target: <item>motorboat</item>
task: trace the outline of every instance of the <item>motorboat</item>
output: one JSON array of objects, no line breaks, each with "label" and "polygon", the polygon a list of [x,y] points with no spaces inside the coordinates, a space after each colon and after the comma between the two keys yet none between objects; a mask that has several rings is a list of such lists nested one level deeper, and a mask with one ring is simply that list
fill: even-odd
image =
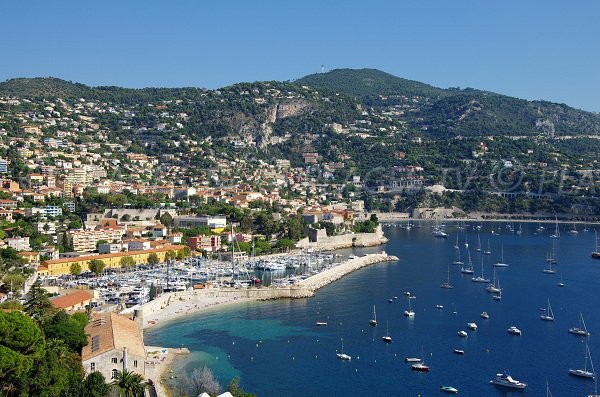
[{"label": "motorboat", "polygon": [[458,394],[458,389],[455,388],[451,386],[440,386],[440,391],[449,394]]},{"label": "motorboat", "polygon": [[490,316],[489,315],[485,310],[484,312],[482,312],[480,316],[484,319],[489,319]]},{"label": "motorboat", "polygon": [[456,349],[454,349],[454,353],[459,355],[463,355],[465,354],[464,350]]},{"label": "motorboat", "polygon": [[469,328],[469,329],[474,331],[477,330],[477,324],[473,322],[469,322],[468,324],[467,322],[467,328]]},{"label": "motorboat", "polygon": [[426,365],[422,362],[417,362],[419,363],[416,363],[411,366],[412,370],[420,372],[428,372],[430,371],[430,367]]},{"label": "motorboat", "polygon": [[316,322],[315,325],[318,326],[327,326],[327,322]]},{"label": "motorboat", "polygon": [[457,332],[458,336],[463,337],[467,337],[468,335],[466,331],[462,330]]},{"label": "motorboat", "polygon": [[421,362],[422,359],[420,358],[411,357],[407,357],[406,359],[405,357],[405,362],[409,363],[410,362],[415,362],[413,363]]},{"label": "motorboat", "polygon": [[507,332],[514,335],[519,335],[519,337],[522,333],[520,329],[519,330],[516,326],[512,326],[507,329]]},{"label": "motorboat", "polygon": [[494,384],[494,385],[517,389],[524,389],[528,384],[521,382],[514,379],[509,375],[505,373],[500,374],[496,374],[496,377],[492,380],[490,380],[490,384]]}]

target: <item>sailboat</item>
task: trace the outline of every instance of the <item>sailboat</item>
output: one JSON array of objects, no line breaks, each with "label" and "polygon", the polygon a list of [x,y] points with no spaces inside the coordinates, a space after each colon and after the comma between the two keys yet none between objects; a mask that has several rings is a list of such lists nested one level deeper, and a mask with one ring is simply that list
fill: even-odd
[{"label": "sailboat", "polygon": [[[586,352],[584,362],[584,369],[569,369],[569,374],[575,376],[593,379],[595,378],[595,374],[593,368],[593,364],[591,360],[591,357],[588,344],[586,342]],[[592,370],[590,372],[587,368],[587,364],[588,360],[590,361],[590,365]]]},{"label": "sailboat", "polygon": [[369,324],[372,326],[376,326],[377,324],[376,314],[375,305],[373,305],[373,318],[369,320]]},{"label": "sailboat", "polygon": [[467,233],[465,233],[465,242],[464,244],[465,248],[468,248],[469,246]]},{"label": "sailboat", "polygon": [[457,248],[456,251],[456,259],[451,263],[454,265],[464,265],[464,262],[461,261],[460,252],[460,248]]},{"label": "sailboat", "polygon": [[591,253],[592,258],[596,259],[600,259],[600,252],[599,245],[598,234],[596,230],[595,231],[595,250]]},{"label": "sailboat", "polygon": [[546,259],[546,261],[547,263],[556,264],[557,262],[556,256],[555,241],[553,240],[551,253],[550,254]]},{"label": "sailboat", "polygon": [[575,223],[573,221],[572,228],[569,232],[571,234],[578,234],[578,231],[577,231]]},{"label": "sailboat", "polygon": [[541,223],[538,223],[538,227],[536,229],[537,232],[541,232],[545,230],[544,226],[541,225]]},{"label": "sailboat", "polygon": [[502,297],[502,289],[500,287],[500,283],[498,279],[497,284],[497,288],[499,292],[495,294],[494,294],[492,298],[497,301],[500,301]]},{"label": "sailboat", "polygon": [[554,262],[550,261],[549,263],[548,261],[548,267],[543,270],[544,273],[549,274],[555,274],[556,272],[554,268],[552,266]]},{"label": "sailboat", "polygon": [[505,263],[504,264],[503,253],[503,246],[502,244],[501,251],[501,261],[497,263],[495,263],[491,266],[498,267],[508,267],[509,265]]},{"label": "sailboat", "polygon": [[349,361],[351,360],[351,356],[348,356],[350,355],[344,353],[343,337],[342,339],[341,337],[341,352],[336,354],[337,358],[344,361]]},{"label": "sailboat", "polygon": [[465,267],[461,267],[461,273],[464,274],[473,274],[474,272],[471,258],[470,253],[471,252],[467,250],[468,256],[468,264],[466,268]]},{"label": "sailboat", "polygon": [[459,249],[459,236],[457,232],[456,241],[456,242],[454,246],[455,249]]},{"label": "sailboat", "polygon": [[516,232],[517,235],[521,235],[522,233],[522,225],[523,224],[519,223],[519,228]]},{"label": "sailboat", "polygon": [[578,327],[574,327],[570,328],[568,332],[576,335],[583,336],[590,336],[590,334],[587,329],[581,312],[580,313],[580,326]]},{"label": "sailboat", "polygon": [[555,217],[555,232],[550,237],[555,239],[559,239],[560,237],[560,231],[557,219],[557,217]]},{"label": "sailboat", "polygon": [[490,242],[488,237],[487,243],[487,247],[486,251],[482,252],[486,255],[491,255]]},{"label": "sailboat", "polygon": [[478,245],[476,249],[476,252],[481,252],[482,248],[481,247],[480,235],[478,233]]},{"label": "sailboat", "polygon": [[452,289],[453,287],[450,283],[450,265],[448,265],[448,270],[447,281],[441,284],[440,287],[443,288],[448,289]]},{"label": "sailboat", "polygon": [[554,321],[554,315],[548,298],[547,307],[547,308],[544,314],[540,315],[540,319],[546,321]]},{"label": "sailboat", "polygon": [[497,285],[496,274],[496,270],[494,267],[494,271],[493,274],[494,274],[493,278],[493,282],[489,284],[486,288],[486,291],[490,293],[496,294],[501,292],[500,288]]},{"label": "sailboat", "polygon": [[563,281],[563,277],[561,273],[561,279],[559,283],[557,283],[557,286],[562,287],[566,286],[565,285]]},{"label": "sailboat", "polygon": [[382,337],[383,342],[387,343],[391,343],[392,341],[391,335],[390,337],[389,334],[389,321],[386,320],[386,335]]},{"label": "sailboat", "polygon": [[411,300],[414,298],[409,296],[408,299],[409,306],[408,310],[405,310],[403,315],[410,318],[415,316],[415,312],[412,310],[411,305]]},{"label": "sailboat", "polygon": [[484,283],[489,283],[490,281],[490,280],[485,278],[483,274],[483,267],[484,263],[483,258],[482,256],[481,265],[481,275],[473,278],[472,279],[473,282]]},{"label": "sailboat", "polygon": [[429,372],[430,368],[425,364],[424,359],[423,346],[422,348],[422,354],[421,361],[411,365],[412,370],[414,370],[420,372]]}]

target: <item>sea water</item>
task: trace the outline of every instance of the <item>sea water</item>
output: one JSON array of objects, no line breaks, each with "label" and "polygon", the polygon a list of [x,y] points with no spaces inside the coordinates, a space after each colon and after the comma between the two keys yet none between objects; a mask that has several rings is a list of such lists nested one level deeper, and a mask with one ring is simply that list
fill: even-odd
[{"label": "sea water", "polygon": [[[245,389],[261,397],[321,395],[344,396],[439,396],[439,385],[451,385],[467,396],[498,396],[521,393],[536,396],[546,396],[546,378],[553,396],[585,396],[594,390],[594,381],[567,375],[569,368],[583,368],[587,340],[593,359],[600,365],[600,292],[600,261],[589,257],[594,245],[594,230],[569,235],[570,225],[562,225],[562,238],[555,240],[557,263],[555,275],[542,272],[548,266],[545,260],[552,248],[553,224],[538,234],[535,224],[524,224],[521,236],[509,231],[503,223],[484,223],[479,235],[484,251],[489,237],[492,255],[484,255],[484,277],[492,279],[492,263],[500,262],[500,250],[504,246],[504,261],[509,267],[495,269],[502,291],[502,300],[496,301],[484,289],[486,284],[472,283],[472,276],[460,274],[460,266],[450,265],[450,279],[453,289],[439,288],[447,279],[448,264],[455,259],[455,242],[458,233],[462,261],[467,261],[465,240],[469,246],[476,276],[481,273],[481,253],[477,251],[477,232],[472,226],[463,231],[452,225],[447,226],[448,239],[433,238],[429,222],[408,230],[396,227],[384,228],[390,243],[380,247],[337,251],[345,255],[385,251],[400,258],[398,262],[385,262],[359,270],[319,290],[313,298],[244,303],[191,316],[145,331],[145,344],[176,347],[187,346],[193,353],[178,362],[175,369],[176,376],[207,364],[225,386],[236,375]],[[495,374],[504,371],[528,385],[524,392],[507,390],[488,384]],[[422,356],[431,368],[429,373],[415,373],[403,359]],[[592,336],[588,338],[568,334],[568,329],[579,325],[580,311]],[[550,322],[539,320],[549,298],[556,321]],[[414,318],[403,317],[409,301],[404,292],[411,292]],[[343,351],[353,357],[349,363],[336,359],[336,353],[341,351],[343,338]],[[521,329],[523,336],[513,336],[506,332],[512,324]],[[369,326],[374,304],[376,308],[378,326]],[[387,328],[393,341],[390,345],[382,342]],[[465,325],[469,322],[478,323],[477,331],[469,331]],[[327,327],[315,327],[316,321],[327,321]],[[457,336],[459,330],[468,331],[468,338]],[[479,316],[484,310],[491,316],[487,321]],[[465,355],[454,354],[453,349],[465,350]],[[556,286],[562,280],[564,287]]]}]

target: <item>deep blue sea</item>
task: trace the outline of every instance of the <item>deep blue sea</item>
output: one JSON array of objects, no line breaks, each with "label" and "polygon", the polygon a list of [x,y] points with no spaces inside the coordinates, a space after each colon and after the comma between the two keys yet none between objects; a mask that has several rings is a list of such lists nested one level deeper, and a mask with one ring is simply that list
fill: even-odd
[{"label": "deep blue sea", "polygon": [[[176,347],[187,346],[193,353],[177,364],[176,371],[190,371],[198,366],[209,365],[225,386],[233,376],[239,376],[244,389],[261,397],[284,396],[440,396],[439,385],[455,386],[463,396],[546,395],[546,378],[553,396],[586,396],[594,390],[593,380],[571,377],[568,368],[583,368],[587,338],[593,360],[600,366],[600,262],[589,256],[594,247],[594,230],[568,235],[571,225],[561,225],[562,238],[556,241],[556,274],[543,273],[546,257],[552,246],[552,224],[542,233],[536,233],[537,224],[523,224],[522,235],[509,232],[503,223],[484,223],[479,236],[484,250],[489,237],[492,255],[485,257],[484,274],[491,279],[493,274],[491,264],[500,261],[500,249],[504,246],[504,261],[511,266],[496,270],[503,292],[501,301],[496,301],[484,290],[485,284],[472,283],[470,275],[461,275],[459,266],[450,266],[450,279],[453,289],[442,289],[439,285],[447,279],[448,264],[454,260],[457,233],[465,259],[464,241],[468,239],[476,276],[481,270],[481,254],[476,252],[477,232],[471,227],[462,231],[451,224],[446,227],[449,239],[437,239],[431,236],[431,223],[420,223],[422,227],[409,230],[393,227],[384,229],[391,242],[382,247],[338,251],[344,255],[383,251],[400,257],[399,261],[377,264],[357,271],[320,290],[310,299],[244,303],[171,322],[145,332],[145,344]],[[514,378],[529,384],[525,391],[508,391],[488,384],[495,374],[507,370]],[[404,361],[405,357],[419,357],[423,353],[430,373],[416,373]],[[592,336],[588,338],[568,334],[568,328],[579,325],[580,311]],[[408,306],[405,290],[417,297],[411,301],[416,316],[410,320],[402,314]],[[539,320],[549,298],[555,317],[554,323]],[[350,363],[335,359],[343,338],[344,352],[352,356]],[[380,338],[386,333],[386,322],[394,343],[384,344]],[[371,327],[368,323],[376,304],[378,327]],[[523,333],[521,337],[508,334],[507,327],[516,325]],[[466,322],[477,322],[477,331],[466,330]],[[461,338],[456,334],[459,330],[469,331],[468,338]],[[316,321],[328,321],[327,327],[315,327]],[[463,357],[452,353],[455,348],[465,350]],[[489,321],[479,317],[484,310],[490,314]],[[562,277],[565,287],[557,286]]]}]

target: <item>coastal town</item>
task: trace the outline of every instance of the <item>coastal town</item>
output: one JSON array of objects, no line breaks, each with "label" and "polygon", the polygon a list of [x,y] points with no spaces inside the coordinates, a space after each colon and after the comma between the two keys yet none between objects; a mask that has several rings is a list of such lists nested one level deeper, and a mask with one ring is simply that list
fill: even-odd
[{"label": "coastal town", "polygon": [[[167,395],[162,379],[175,355],[186,351],[144,345],[143,329],[214,306],[256,300],[311,298],[315,290],[363,266],[396,258],[383,253],[347,259],[330,252],[339,248],[376,246],[387,242],[380,220],[419,219],[463,219],[470,214],[443,198],[467,192],[469,186],[445,186],[407,152],[394,152],[393,174],[383,177],[350,165],[355,158],[341,152],[330,162],[309,143],[298,160],[264,156],[242,156],[243,150],[286,143],[292,136],[267,135],[268,140],[242,135],[215,140],[211,135],[192,140],[189,106],[184,100],[165,100],[128,104],[85,98],[0,97],[0,209],[2,266],[0,270],[0,305],[8,309],[30,304],[31,289],[43,288],[54,308],[71,314],[87,312],[90,320],[82,331],[88,337],[80,356],[85,373],[101,372],[106,380],[116,379],[122,371],[132,371],[149,380],[156,395]],[[348,124],[330,123],[321,126],[340,136],[366,141],[407,130],[404,114],[416,110],[423,98],[404,98],[401,106],[364,110]],[[278,119],[285,119],[301,112],[308,98],[325,100],[307,86],[286,92],[268,84],[259,88],[236,88],[226,95],[264,107],[268,119],[258,128],[269,134]],[[595,172],[588,170],[583,184],[570,184],[567,190],[536,194],[497,190],[490,192],[491,201],[525,199],[545,200],[593,193]],[[590,203],[576,204],[566,209],[567,220],[595,221]],[[493,137],[475,145],[469,160],[486,164]],[[538,214],[519,213],[521,219],[553,220],[543,208]],[[405,198],[427,193],[426,204],[412,205]],[[201,90],[200,97],[208,101],[225,94]],[[531,171],[554,166],[529,160]],[[498,159],[504,169],[514,170],[513,159]],[[414,148],[423,145],[423,137],[412,137],[408,144]],[[479,220],[492,214],[473,207]],[[534,157],[534,149],[528,149],[524,157]],[[552,160],[555,168],[560,162],[559,154]]]}]

